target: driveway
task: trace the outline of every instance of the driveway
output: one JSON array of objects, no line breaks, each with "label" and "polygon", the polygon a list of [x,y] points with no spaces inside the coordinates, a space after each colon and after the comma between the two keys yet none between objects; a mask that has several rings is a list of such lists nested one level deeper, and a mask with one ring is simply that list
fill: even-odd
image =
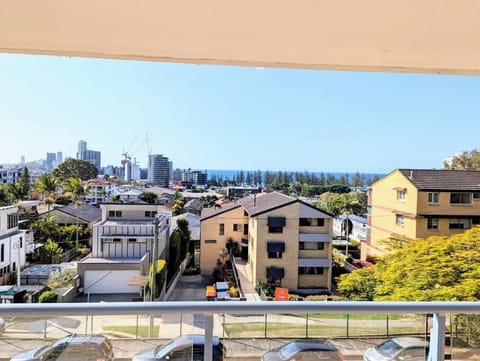
[{"label": "driveway", "polygon": [[173,291],[168,300],[169,301],[205,301],[205,293],[206,281],[202,275],[190,275],[186,276],[182,275],[178,281]]}]

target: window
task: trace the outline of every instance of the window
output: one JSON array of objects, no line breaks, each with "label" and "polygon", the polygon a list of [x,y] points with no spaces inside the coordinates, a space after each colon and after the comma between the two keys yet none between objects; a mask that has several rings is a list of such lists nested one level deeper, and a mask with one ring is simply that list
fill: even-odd
[{"label": "window", "polygon": [[138,240],[135,238],[130,238],[129,237],[128,242],[135,242]]},{"label": "window", "polygon": [[474,193],[473,194],[473,199],[480,199],[480,192],[476,192]]},{"label": "window", "polygon": [[233,231],[236,232],[243,232],[243,224],[233,224]]},{"label": "window", "polygon": [[204,243],[207,244],[215,244],[218,242],[215,240],[205,240]]},{"label": "window", "polygon": [[270,226],[269,229],[269,233],[283,233],[283,227],[274,227]]},{"label": "window", "polygon": [[156,216],[157,212],[155,211],[145,211],[145,217],[148,218],[154,218]]},{"label": "window", "polygon": [[16,262],[13,262],[12,265],[12,271],[15,272],[16,270]]},{"label": "window", "polygon": [[396,194],[398,202],[399,201],[405,201],[406,193],[404,190],[397,190]]},{"label": "window", "polygon": [[458,218],[460,219],[450,219],[449,224],[449,229],[467,229],[471,227],[471,221],[472,220],[464,218],[466,219]]},{"label": "window", "polygon": [[268,258],[272,258],[281,259],[283,257],[283,253],[281,252],[268,252]]},{"label": "window", "polygon": [[121,218],[122,216],[122,211],[120,211],[110,210],[109,213],[109,217],[116,218]]},{"label": "window", "polygon": [[224,235],[224,224],[222,223],[220,224],[219,225],[219,235]]},{"label": "window", "polygon": [[113,241],[113,239],[111,238],[103,238],[103,242],[106,243],[112,243]]},{"label": "window", "polygon": [[431,204],[438,204],[439,202],[439,193],[437,192],[429,192],[428,195],[428,203]]},{"label": "window", "polygon": [[324,225],[324,219],[322,218],[299,218],[299,226],[310,226],[323,227]]},{"label": "window", "polygon": [[453,204],[471,204],[472,202],[472,193],[462,192],[452,192],[450,195],[450,203]]},{"label": "window", "polygon": [[286,243],[282,242],[270,241],[272,242],[267,242],[267,248],[268,258],[275,258],[279,259],[283,257],[283,252],[285,252],[285,244]]},{"label": "window", "polygon": [[427,228],[430,229],[438,229],[438,222],[439,222],[438,218],[430,217],[429,217],[427,221]]},{"label": "window", "polygon": [[404,216],[402,215],[397,214],[396,217],[396,224],[399,225],[404,225]]},{"label": "window", "polygon": [[123,240],[120,238],[113,238],[113,242],[120,242]]},{"label": "window", "polygon": [[10,229],[18,226],[18,215],[16,214],[8,214],[7,217],[7,229]]},{"label": "window", "polygon": [[299,250],[324,250],[324,242],[299,242]]},{"label": "window", "polygon": [[323,275],[324,273],[324,268],[322,267],[298,267],[298,274],[301,275]]},{"label": "window", "polygon": [[5,252],[5,244],[1,244],[0,253],[0,262],[4,262]]}]

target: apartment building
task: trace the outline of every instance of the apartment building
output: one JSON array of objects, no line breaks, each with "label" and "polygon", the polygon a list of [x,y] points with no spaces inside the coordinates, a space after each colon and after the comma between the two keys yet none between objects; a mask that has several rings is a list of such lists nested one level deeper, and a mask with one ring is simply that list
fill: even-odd
[{"label": "apartment building", "polygon": [[332,216],[312,206],[297,199],[276,192],[251,195],[225,205],[203,209],[201,217],[200,267],[203,274],[211,274],[218,259],[230,239],[240,244],[254,284],[258,281],[266,281],[291,290],[327,288],[331,288]]},{"label": "apartment building", "polygon": [[147,276],[152,259],[154,243],[154,231],[155,227],[154,220],[158,220],[158,244],[155,259],[165,259],[167,254],[171,220],[171,214],[161,206],[148,204],[129,204],[107,203],[101,205],[102,215],[102,220],[93,226],[92,253],[78,264],[78,268],[84,292],[93,294],[110,293],[142,293],[141,284],[131,284],[131,280],[140,276]]},{"label": "apartment building", "polygon": [[371,227],[371,233],[366,242],[362,242],[362,257],[381,255],[386,253],[385,247],[378,243],[382,240],[390,238],[405,239],[426,238],[430,236],[449,236],[480,224],[480,171],[444,170],[397,169],[373,184],[369,198],[369,220]]},{"label": "apartment building", "polygon": [[0,286],[11,282],[13,274],[25,266],[26,259],[27,239],[27,231],[18,229],[18,206],[5,206],[0,208]]}]

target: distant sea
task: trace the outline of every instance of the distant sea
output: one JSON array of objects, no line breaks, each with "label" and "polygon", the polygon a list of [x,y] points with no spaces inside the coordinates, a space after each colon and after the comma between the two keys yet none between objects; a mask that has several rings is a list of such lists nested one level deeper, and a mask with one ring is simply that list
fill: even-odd
[{"label": "distant sea", "polygon": [[[221,178],[233,180],[240,171],[241,170],[206,170],[209,180],[214,174],[217,178],[219,177],[223,177]],[[310,171],[306,171],[310,174],[314,173],[313,174],[319,178],[322,173],[326,176],[331,175],[337,178],[348,175],[350,179],[357,173],[355,172],[352,173],[348,172],[328,172]],[[372,179],[376,176],[382,178],[386,174],[378,173],[366,173],[358,172],[366,179]],[[245,177],[248,172],[253,173],[258,170],[243,170]],[[269,170],[269,172],[274,174],[280,171],[273,170]],[[291,173],[295,174],[297,171],[281,171],[284,172]],[[262,178],[266,171],[261,170]],[[300,171],[297,173],[305,173]]]}]

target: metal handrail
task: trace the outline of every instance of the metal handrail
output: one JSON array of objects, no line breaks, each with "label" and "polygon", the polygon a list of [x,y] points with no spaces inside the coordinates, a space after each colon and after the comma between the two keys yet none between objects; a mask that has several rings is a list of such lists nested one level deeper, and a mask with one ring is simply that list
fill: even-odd
[{"label": "metal handrail", "polygon": [[480,314],[480,302],[362,302],[316,301],[310,302],[300,301],[282,302],[262,301],[258,302],[246,301],[216,302],[201,301],[203,302],[153,302],[135,303],[131,302],[99,303],[31,304],[1,304],[0,309],[0,316],[32,316],[91,315],[119,315],[146,314],[151,315],[173,313],[201,313],[205,315],[205,338],[204,361],[212,361],[213,319],[214,314],[229,313],[233,314],[272,313],[298,313],[302,312],[313,313],[387,313],[433,314],[432,325],[430,336],[429,361],[443,361],[445,356],[445,349],[446,313],[473,314]]},{"label": "metal handrail", "polygon": [[299,313],[303,312],[314,313],[391,313],[432,314],[436,313],[443,314],[447,313],[480,314],[480,302],[386,302],[340,301],[297,301],[283,302],[261,301],[240,301],[218,302],[196,301],[194,302],[148,302],[142,303],[132,302],[96,303],[66,303],[44,304],[1,304],[0,309],[0,316],[9,316],[21,314],[25,316],[90,315],[120,315],[143,314],[160,314],[185,312],[186,313],[201,313],[209,315],[227,313],[237,314],[266,313]]}]

